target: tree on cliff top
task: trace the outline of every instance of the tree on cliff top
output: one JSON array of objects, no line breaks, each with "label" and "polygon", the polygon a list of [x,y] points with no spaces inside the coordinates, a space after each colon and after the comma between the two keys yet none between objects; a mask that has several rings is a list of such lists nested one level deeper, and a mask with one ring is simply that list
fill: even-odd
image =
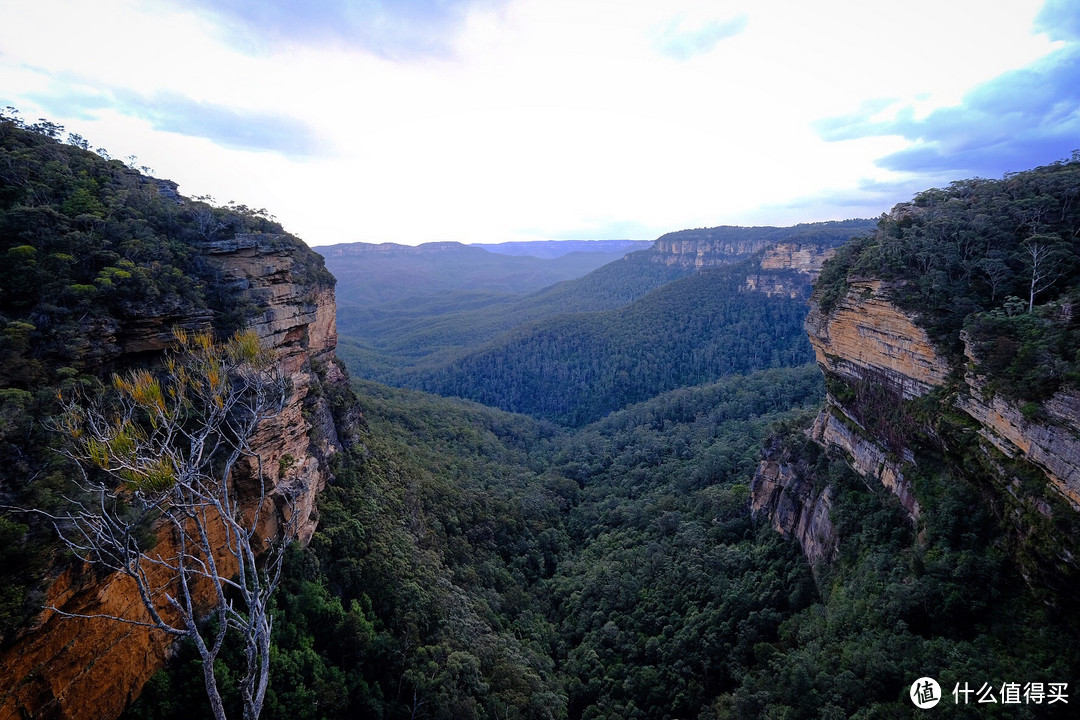
[{"label": "tree on cliff top", "polygon": [[[294,537],[293,513],[286,507],[283,538],[262,538],[274,508],[262,459],[249,443],[261,423],[281,412],[288,394],[288,382],[277,372],[271,351],[261,347],[257,336],[249,330],[220,345],[208,335],[177,333],[179,351],[168,356],[160,377],[142,369],[114,378],[109,398],[93,403],[61,397],[64,412],[54,423],[66,440],[64,453],[82,469],[84,497],[73,501],[67,514],[49,516],[67,547],[90,564],[132,579],[145,611],[129,617],[59,613],[75,617],[98,617],[158,629],[174,637],[191,639],[202,661],[205,686],[215,717],[226,718],[214,665],[231,628],[244,639],[244,666],[239,672],[244,720],[253,720],[260,715],[268,683],[272,619],[268,604],[280,578],[284,546]],[[211,621],[200,622],[207,603]]]}]

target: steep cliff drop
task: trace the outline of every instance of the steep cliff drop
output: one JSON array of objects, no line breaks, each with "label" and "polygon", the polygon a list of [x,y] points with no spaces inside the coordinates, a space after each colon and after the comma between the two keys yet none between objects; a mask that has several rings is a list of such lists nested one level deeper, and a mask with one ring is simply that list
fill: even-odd
[{"label": "steep cliff drop", "polygon": [[[335,362],[336,332],[333,284],[317,255],[285,235],[241,233],[228,240],[205,243],[205,260],[218,268],[230,291],[258,310],[249,323],[265,344],[274,348],[292,384],[292,394],[282,415],[264,424],[252,442],[277,483],[265,502],[272,507],[281,496],[293,498],[301,542],[308,542],[317,525],[316,496],[330,478],[329,459],[341,447],[329,405],[318,390],[322,384],[346,382]],[[115,718],[139,692],[146,680],[163,665],[170,649],[167,637],[158,631],[102,619],[71,619],[44,612],[31,630],[0,655],[0,718]],[[115,576],[97,577],[91,568],[72,568],[62,572],[49,587],[45,603],[72,613],[128,616],[140,606],[125,582]],[[209,318],[204,312],[197,317],[143,317],[136,323],[113,329],[120,354],[164,349],[169,328],[176,325],[199,328],[208,326]],[[274,536],[281,519],[276,513],[266,512],[265,536]]]},{"label": "steep cliff drop", "polygon": [[[1073,391],[1061,390],[1033,410],[1007,397],[987,392],[987,380],[972,369],[979,366],[973,347],[965,341],[965,363],[938,350],[914,313],[902,309],[891,297],[896,286],[882,280],[852,277],[825,309],[820,288],[812,296],[806,327],[828,390],[825,405],[807,435],[828,452],[841,454],[866,481],[879,483],[897,497],[912,524],[918,528],[923,503],[910,477],[926,466],[942,466],[953,482],[966,482],[1011,530],[1024,573],[1032,582],[1073,596],[1077,565],[1069,515],[1080,509],[1080,400]],[[753,483],[753,510],[786,536],[795,538],[813,564],[830,559],[826,539],[836,542],[828,511],[831,488],[799,472],[776,442],[765,451]]]},{"label": "steep cliff drop", "polygon": [[746,266],[745,290],[793,298],[807,298],[824,262],[835,253],[835,248],[854,235],[868,231],[873,227],[873,220],[849,220],[796,225],[789,227],[745,227],[725,226],[669,233],[658,238],[651,249],[643,252],[652,262],[692,272],[741,264]]}]

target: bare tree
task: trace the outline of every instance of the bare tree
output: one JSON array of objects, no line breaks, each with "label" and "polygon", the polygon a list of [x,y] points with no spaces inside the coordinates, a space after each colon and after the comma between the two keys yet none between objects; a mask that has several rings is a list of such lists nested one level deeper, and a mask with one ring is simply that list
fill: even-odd
[{"label": "bare tree", "polygon": [[[54,424],[66,436],[65,452],[82,470],[83,494],[65,515],[49,515],[66,546],[93,565],[128,576],[134,582],[146,614],[139,617],[78,615],[51,608],[67,616],[99,617],[158,629],[175,638],[190,638],[201,657],[205,686],[215,717],[224,720],[225,712],[213,668],[230,629],[238,631],[244,642],[244,665],[239,671],[244,720],[255,720],[261,712],[269,679],[269,657],[272,620],[268,603],[280,580],[284,548],[296,533],[291,520],[286,520],[283,537],[265,539],[258,534],[268,523],[269,489],[262,459],[249,443],[261,423],[281,412],[288,394],[288,382],[275,369],[272,352],[261,347],[254,332],[239,333],[226,344],[215,344],[209,335],[177,333],[179,351],[168,356],[160,377],[144,370],[113,378],[113,391],[107,401],[83,403],[76,398],[62,398],[63,413]],[[203,622],[204,613],[217,622]]]},{"label": "bare tree", "polygon": [[1030,271],[1029,300],[1028,313],[1032,312],[1036,296],[1051,287],[1069,268],[1073,260],[1073,254],[1067,242],[1057,235],[1037,234],[1030,237],[1022,243],[1022,256]]},{"label": "bare tree", "polygon": [[225,224],[218,219],[212,206],[213,198],[207,195],[195,197],[197,204],[193,205],[189,212],[197,230],[204,239],[211,240],[215,234],[224,228]]}]

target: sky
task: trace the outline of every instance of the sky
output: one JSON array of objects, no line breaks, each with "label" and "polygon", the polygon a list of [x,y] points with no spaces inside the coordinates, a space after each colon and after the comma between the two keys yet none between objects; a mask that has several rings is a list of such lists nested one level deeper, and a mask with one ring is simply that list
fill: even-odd
[{"label": "sky", "polygon": [[28,123],[45,117],[111,154],[179,183],[181,193],[264,208],[311,246],[348,242],[495,242],[560,239],[653,238],[671,230],[722,225],[779,225],[879,215],[919,191],[974,176],[991,178],[1068,158],[1080,145],[1080,3],[1073,0],[815,0],[186,0],[0,0],[0,107],[13,106]]}]

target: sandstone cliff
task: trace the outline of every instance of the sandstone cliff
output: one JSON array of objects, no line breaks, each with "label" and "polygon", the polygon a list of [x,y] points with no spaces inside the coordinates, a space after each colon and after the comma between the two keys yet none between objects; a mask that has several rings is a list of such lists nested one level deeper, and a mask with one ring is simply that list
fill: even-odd
[{"label": "sandstone cliff", "polygon": [[795,538],[813,567],[831,560],[836,553],[838,538],[830,516],[833,491],[829,485],[817,485],[812,476],[773,448],[766,453],[751,482],[752,512],[755,517],[764,517],[782,536]]},{"label": "sandstone cliff", "polygon": [[944,383],[949,371],[948,365],[940,358],[925,331],[918,327],[914,319],[888,300],[889,285],[879,280],[859,280],[851,282],[847,292],[828,313],[822,312],[819,302],[812,302],[805,324],[819,365],[825,374],[849,381],[858,381],[873,375],[895,383],[906,399],[923,396],[931,389]]},{"label": "sandstone cliff", "polygon": [[679,231],[665,234],[656,240],[649,252],[652,262],[694,270],[733,264],[760,255],[761,270],[768,272],[794,269],[815,276],[834,249],[852,237],[871,231],[877,222],[866,219],[803,224],[787,227],[760,226],[756,227],[723,226]]},{"label": "sandstone cliff", "polygon": [[744,286],[746,290],[793,298],[807,298],[824,263],[835,252],[835,248],[852,236],[870,230],[874,225],[869,221],[846,221],[798,225],[790,227],[735,227],[727,226],[675,232],[660,237],[646,254],[652,262],[678,268],[690,272],[742,263],[746,263],[748,267]]},{"label": "sandstone cliff", "polygon": [[[1076,568],[1068,537],[1055,536],[1052,524],[1056,513],[1080,510],[1080,398],[1070,392],[1059,392],[1034,413],[1001,396],[987,396],[985,379],[971,371],[976,359],[968,346],[966,364],[939,351],[914,315],[903,310],[889,298],[895,287],[877,279],[848,279],[847,288],[826,312],[820,305],[820,291],[813,296],[806,327],[828,390],[825,407],[807,434],[824,449],[844,454],[850,466],[871,482],[880,483],[899,498],[911,521],[917,525],[922,506],[909,478],[929,452],[973,484],[1014,528],[1022,546],[1039,533],[1038,547],[1031,550],[1043,567],[1025,571],[1040,576],[1047,567]],[[820,537],[829,537],[831,529],[825,518],[829,487],[814,489],[814,480],[789,471],[779,457],[766,451],[754,482],[753,507],[781,532],[797,539],[812,562],[825,558]],[[1032,486],[1030,477],[1042,477],[1041,484]]]},{"label": "sandstone cliff", "polygon": [[767,296],[808,297],[825,261],[834,254],[835,249],[826,245],[815,243],[784,242],[765,246],[755,270],[746,276],[746,290],[764,292]]},{"label": "sandstone cliff", "polygon": [[[316,526],[315,498],[330,477],[329,459],[340,447],[329,406],[318,390],[321,384],[345,381],[333,360],[336,343],[334,291],[321,269],[321,259],[290,236],[268,234],[241,234],[227,241],[207,243],[203,249],[207,261],[219,269],[226,285],[254,312],[249,323],[264,342],[274,348],[293,386],[285,412],[263,426],[253,443],[277,483],[267,501],[268,510],[282,505],[280,497],[294,498],[301,541],[308,542]],[[165,660],[169,650],[166,637],[157,631],[100,619],[70,619],[43,612],[34,626],[0,655],[0,718],[111,718],[117,716]],[[173,325],[204,329],[212,320],[207,312],[182,314],[145,308],[131,314],[129,321],[115,323],[97,336],[98,359],[122,364],[125,355],[158,351],[166,347]],[[72,567],[60,573],[49,586],[45,602],[71,613],[129,615],[131,607],[139,607],[123,579],[96,576],[90,568]],[[273,534],[282,518],[275,512],[265,512],[267,536]]]}]

